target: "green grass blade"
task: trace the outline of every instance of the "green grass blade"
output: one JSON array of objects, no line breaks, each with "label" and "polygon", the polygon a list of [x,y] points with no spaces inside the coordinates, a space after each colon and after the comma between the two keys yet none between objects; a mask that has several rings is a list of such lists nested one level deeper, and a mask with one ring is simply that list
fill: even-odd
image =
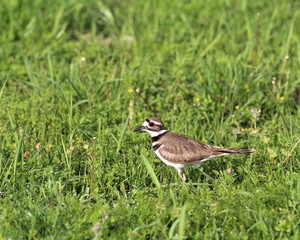
[{"label": "green grass blade", "polygon": [[28,126],[28,124],[27,124],[23,131],[23,132],[20,139],[19,140],[17,148],[15,155],[13,167],[13,174],[14,184],[16,183],[17,179],[17,165],[19,158],[23,159],[23,154],[22,150],[24,142],[24,138],[25,138]]},{"label": "green grass blade", "polygon": [[179,218],[175,220],[170,228],[168,236],[170,240],[171,239],[174,238],[175,234],[175,231],[178,224],[179,224],[180,218]]},{"label": "green grass blade", "polygon": [[[177,239],[181,240],[185,238],[185,234],[186,218],[186,213],[188,205],[189,204],[185,204],[181,209],[180,213],[179,218],[175,220],[170,228],[169,233],[168,235],[169,239],[173,239],[177,235],[176,239]],[[178,225],[178,234],[179,235],[175,234],[175,230]]]},{"label": "green grass blade", "polygon": [[293,18],[289,31],[288,36],[286,42],[285,49],[285,53],[283,54],[288,55],[289,53],[290,45],[294,30],[294,21],[295,21]]},{"label": "green grass blade", "polygon": [[180,240],[184,239],[185,234],[186,218],[186,213],[188,204],[185,204],[182,208],[180,214],[179,220],[179,224],[178,239]]},{"label": "green grass blade", "polygon": [[39,83],[36,78],[36,77],[33,73],[32,67],[30,62],[28,58],[26,57],[24,57],[24,62],[26,69],[28,77],[31,83],[32,87],[37,88],[39,88]]},{"label": "green grass blade", "polygon": [[13,133],[15,141],[18,141],[19,139],[18,133],[17,133],[16,129],[16,125],[13,120],[13,118],[9,109],[7,109],[7,115],[10,125],[10,126],[14,133]]},{"label": "green grass blade", "polygon": [[118,139],[118,143],[116,152],[119,152],[122,145],[122,142],[125,134],[128,127],[129,115],[128,115],[125,122],[123,123],[121,131]]},{"label": "green grass blade", "polygon": [[67,166],[68,170],[69,174],[70,172],[70,163],[69,165],[71,157],[70,155],[70,160],[68,154],[63,138],[61,138],[61,142],[62,144],[63,150],[65,161],[65,165]]},{"label": "green grass blade", "polygon": [[212,49],[213,49],[214,46],[219,42],[222,37],[222,36],[221,32],[216,38],[215,36],[215,40],[214,38],[211,43],[209,43],[203,51],[202,50],[201,57],[203,57]]},{"label": "green grass blade", "polygon": [[161,185],[151,165],[146,157],[142,154],[141,153],[141,157],[145,166],[146,166],[148,172],[153,182],[159,191],[161,189]]},{"label": "green grass blade", "polygon": [[7,82],[9,75],[8,75],[2,86],[1,90],[0,91],[0,100],[2,97],[2,95]]},{"label": "green grass blade", "polygon": [[53,65],[50,51],[49,49],[47,52],[47,57],[48,67],[51,80],[52,79],[54,79],[55,75],[54,77]]},{"label": "green grass blade", "polygon": [[267,83],[264,82],[265,85],[268,91],[272,98],[273,102],[274,102],[277,109],[280,115],[280,116],[282,119],[283,120],[286,132],[286,136],[287,135],[290,142],[292,142],[289,129],[288,125],[284,116],[278,104],[274,95],[271,90],[267,84]]}]

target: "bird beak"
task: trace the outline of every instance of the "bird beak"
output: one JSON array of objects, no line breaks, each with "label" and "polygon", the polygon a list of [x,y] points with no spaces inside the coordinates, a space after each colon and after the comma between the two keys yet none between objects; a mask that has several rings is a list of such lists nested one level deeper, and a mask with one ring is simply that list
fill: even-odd
[{"label": "bird beak", "polygon": [[144,130],[146,128],[143,126],[141,126],[139,127],[134,130],[135,132],[139,131],[139,132]]}]

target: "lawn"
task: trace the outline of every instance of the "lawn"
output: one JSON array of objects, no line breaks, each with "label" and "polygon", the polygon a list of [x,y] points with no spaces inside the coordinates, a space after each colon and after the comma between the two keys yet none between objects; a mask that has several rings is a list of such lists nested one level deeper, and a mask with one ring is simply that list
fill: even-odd
[{"label": "lawn", "polygon": [[[263,1],[231,0],[192,1],[86,0],[47,1],[39,0],[1,0],[0,5],[0,207],[0,239],[276,239],[300,239],[300,1]],[[222,157],[208,162],[200,167],[187,169],[188,183],[182,183],[175,169],[167,166],[158,159],[152,150],[150,135],[133,132],[134,128],[141,125],[146,117],[159,116],[168,129],[214,145],[255,148],[257,152],[250,156],[239,155]]]}]

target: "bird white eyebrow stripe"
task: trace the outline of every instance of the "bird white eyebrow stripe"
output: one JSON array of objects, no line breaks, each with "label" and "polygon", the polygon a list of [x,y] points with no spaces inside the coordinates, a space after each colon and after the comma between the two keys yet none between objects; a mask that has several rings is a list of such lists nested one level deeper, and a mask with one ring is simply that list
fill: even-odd
[{"label": "bird white eyebrow stripe", "polygon": [[161,123],[160,122],[152,121],[151,122],[157,125],[161,125]]}]

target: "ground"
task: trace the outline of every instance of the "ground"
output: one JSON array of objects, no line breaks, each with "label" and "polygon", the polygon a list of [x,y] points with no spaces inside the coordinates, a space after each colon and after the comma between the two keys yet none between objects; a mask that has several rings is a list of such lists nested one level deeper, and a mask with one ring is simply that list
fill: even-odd
[{"label": "ground", "polygon": [[[158,1],[121,0],[103,1],[94,0],[82,1],[2,0],[0,4],[0,143],[0,239],[275,239],[300,239],[300,162],[300,109],[300,48],[300,2],[296,1],[196,1]],[[200,167],[186,170],[190,180],[186,185],[182,183],[175,169],[165,165],[153,153],[150,136],[132,131],[151,115],[161,117],[168,129],[214,145],[255,148],[257,152],[250,156],[228,156],[213,160]]]}]

